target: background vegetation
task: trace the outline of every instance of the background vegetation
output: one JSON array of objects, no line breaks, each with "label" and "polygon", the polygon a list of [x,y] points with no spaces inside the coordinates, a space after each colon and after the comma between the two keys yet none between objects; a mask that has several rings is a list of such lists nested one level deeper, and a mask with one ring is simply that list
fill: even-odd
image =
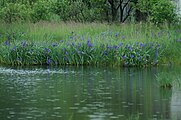
[{"label": "background vegetation", "polygon": [[2,24],[0,27],[0,45],[1,43],[0,52],[0,63],[4,64],[21,65],[38,65],[42,64],[53,65],[105,65],[128,66],[146,66],[162,64],[181,64],[181,45],[180,41],[181,37],[180,31],[181,32],[180,26],[174,27],[169,27],[165,25],[158,27],[150,23],[128,24],[117,24],[109,25],[105,23],[91,23],[86,24],[70,22],[69,23],[45,22],[41,22],[39,23],[28,23],[20,24],[16,23],[12,24]]},{"label": "background vegetation", "polygon": [[[110,65],[133,66],[145,66],[163,64],[168,64],[170,65],[174,63],[181,64],[181,49],[180,51],[181,43],[181,28],[179,19],[179,15],[176,14],[176,8],[172,0],[167,0],[1,0],[0,3],[0,28],[0,45],[1,43],[0,52],[0,63],[4,64],[21,65],[37,65],[41,64],[56,65],[93,65]],[[120,23],[127,23],[125,24],[118,24]]]},{"label": "background vegetation", "polygon": [[167,22],[171,23],[178,22],[179,19],[176,13],[176,9],[173,3],[173,1],[169,0],[1,0],[0,3],[1,10],[0,11],[0,18],[4,21],[9,23],[17,21],[24,21],[37,22],[42,20],[53,21],[66,21],[89,22],[102,21],[111,22],[115,22],[138,21],[151,21],[157,24]]}]

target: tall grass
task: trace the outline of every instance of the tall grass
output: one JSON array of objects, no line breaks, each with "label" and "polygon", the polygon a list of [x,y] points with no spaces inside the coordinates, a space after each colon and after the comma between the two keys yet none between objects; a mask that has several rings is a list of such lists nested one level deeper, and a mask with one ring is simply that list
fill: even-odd
[{"label": "tall grass", "polygon": [[168,72],[162,72],[157,75],[156,76],[156,80],[157,80],[160,87],[163,88],[173,88],[171,87],[180,88],[181,86],[181,78],[180,71],[174,72],[168,71],[170,72],[166,71]]},{"label": "tall grass", "polygon": [[179,25],[177,28],[164,26],[160,27],[157,27],[151,24],[115,24],[109,25],[105,23],[76,23],[72,22],[66,23],[53,23],[41,22],[33,24],[31,23],[17,24],[19,23],[11,24],[6,24],[4,23],[0,24],[0,64],[23,65],[37,65],[41,64],[54,65],[107,65],[130,66],[142,66],[155,65],[175,62],[173,63],[180,64],[181,62],[181,30]]}]

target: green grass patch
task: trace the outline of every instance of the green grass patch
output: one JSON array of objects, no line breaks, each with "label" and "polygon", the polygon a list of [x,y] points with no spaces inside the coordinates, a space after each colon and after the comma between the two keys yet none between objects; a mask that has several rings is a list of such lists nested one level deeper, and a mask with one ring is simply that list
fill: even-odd
[{"label": "green grass patch", "polygon": [[53,23],[42,22],[34,24],[32,23],[17,24],[19,23],[9,24],[4,23],[0,24],[0,64],[21,65],[105,65],[128,66],[149,66],[161,64],[181,64],[181,30],[179,25],[174,27],[167,27],[166,25],[161,27],[157,27],[151,24],[114,24],[110,25],[105,23],[69,23]]},{"label": "green grass patch", "polygon": [[175,87],[180,88],[181,86],[181,77],[180,73],[174,72],[170,72],[172,71],[168,72],[162,72],[157,75],[156,76],[156,80],[157,80],[160,87],[162,88],[166,88],[171,89],[169,88]]}]

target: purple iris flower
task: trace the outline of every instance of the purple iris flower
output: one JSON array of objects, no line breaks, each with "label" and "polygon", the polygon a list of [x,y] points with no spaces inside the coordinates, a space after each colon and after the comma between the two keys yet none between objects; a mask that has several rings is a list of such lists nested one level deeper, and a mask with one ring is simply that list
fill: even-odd
[{"label": "purple iris flower", "polygon": [[27,44],[26,41],[23,41],[21,44],[23,48],[25,48]]},{"label": "purple iris flower", "polygon": [[107,49],[111,49],[112,47],[109,45],[107,45]]},{"label": "purple iris flower", "polygon": [[10,41],[8,40],[7,39],[4,43],[4,45],[9,46],[10,45]]},{"label": "purple iris flower", "polygon": [[104,51],[103,55],[108,55],[107,51]]},{"label": "purple iris flower", "polygon": [[125,36],[123,35],[120,37],[123,39],[125,39]]},{"label": "purple iris flower", "polygon": [[76,43],[72,42],[72,46],[75,46],[75,44]]},{"label": "purple iris flower", "polygon": [[122,43],[120,43],[119,46],[120,47],[124,44]]},{"label": "purple iris flower", "polygon": [[177,42],[181,42],[181,38],[176,41]]},{"label": "purple iris flower", "polygon": [[129,50],[132,51],[132,46],[129,46]]},{"label": "purple iris flower", "polygon": [[64,57],[64,60],[67,61],[69,59],[66,57]]},{"label": "purple iris flower", "polygon": [[52,43],[53,48],[54,47],[58,46],[58,44],[54,43]]},{"label": "purple iris flower", "polygon": [[87,46],[89,47],[93,47],[93,45],[89,39],[87,42]]},{"label": "purple iris flower", "polygon": [[61,40],[60,39],[60,43],[63,43],[65,41]]},{"label": "purple iris flower", "polygon": [[113,47],[116,51],[118,48],[118,46],[114,45]]},{"label": "purple iris flower", "polygon": [[73,39],[73,36],[70,36],[70,39]]},{"label": "purple iris flower", "polygon": [[68,55],[69,54],[66,50],[65,54]]},{"label": "purple iris flower", "polygon": [[126,59],[128,57],[125,55],[121,57],[123,58],[121,59]]},{"label": "purple iris flower", "polygon": [[134,58],[134,55],[131,55],[131,58]]},{"label": "purple iris flower", "polygon": [[116,38],[119,34],[119,32],[116,32],[115,35]]},{"label": "purple iris flower", "polygon": [[50,53],[52,51],[50,49],[46,48],[44,49],[45,53]]},{"label": "purple iris flower", "polygon": [[144,47],[145,45],[146,44],[140,43],[140,47]]},{"label": "purple iris flower", "polygon": [[47,62],[48,65],[50,65],[52,61],[50,60],[52,59],[48,59]]}]

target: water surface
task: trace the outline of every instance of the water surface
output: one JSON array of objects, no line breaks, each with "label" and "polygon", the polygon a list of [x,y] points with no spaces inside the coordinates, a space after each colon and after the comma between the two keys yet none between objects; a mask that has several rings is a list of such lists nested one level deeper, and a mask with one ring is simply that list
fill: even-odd
[{"label": "water surface", "polygon": [[[160,88],[155,78],[156,74],[162,71],[167,71],[171,68],[141,68],[143,69],[129,68],[87,67],[36,67],[26,68],[0,67],[0,119],[3,120],[75,120],[110,120],[141,119],[162,119],[167,120],[176,119],[181,119],[181,90],[173,88],[172,90]],[[171,70],[175,70],[173,67]]]}]

